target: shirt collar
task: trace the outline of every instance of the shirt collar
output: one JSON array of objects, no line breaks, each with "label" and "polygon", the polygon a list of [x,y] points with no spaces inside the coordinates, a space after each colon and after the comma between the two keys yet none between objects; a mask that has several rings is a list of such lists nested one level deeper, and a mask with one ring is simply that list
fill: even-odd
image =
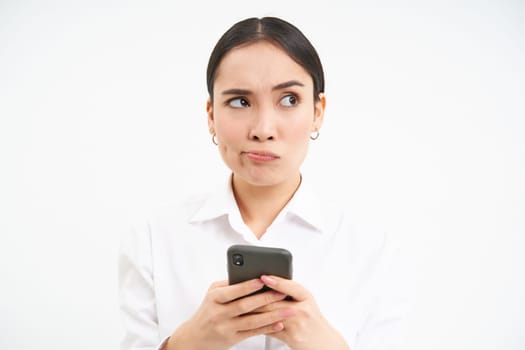
[{"label": "shirt collar", "polygon": [[[294,216],[310,226],[319,233],[323,233],[323,226],[321,202],[310,184],[302,176],[301,184],[292,198],[279,215],[279,217]],[[230,215],[239,210],[235,200],[231,184],[231,174],[226,183],[210,195],[195,212],[190,218],[189,222],[200,222],[215,219],[224,215]]]},{"label": "shirt collar", "polygon": [[238,211],[231,184],[231,174],[224,185],[220,186],[205,199],[200,207],[190,218],[189,222],[199,222],[216,219],[221,216],[233,213],[234,209]]},{"label": "shirt collar", "polygon": [[308,180],[302,175],[301,183],[293,197],[283,210],[285,214],[292,215],[303,221],[304,223],[309,224],[314,229],[320,233],[324,232],[321,201]]}]

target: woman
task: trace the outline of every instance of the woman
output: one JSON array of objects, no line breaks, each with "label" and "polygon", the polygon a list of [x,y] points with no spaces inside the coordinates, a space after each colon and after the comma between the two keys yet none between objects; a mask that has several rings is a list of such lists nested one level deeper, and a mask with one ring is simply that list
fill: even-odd
[{"label": "woman", "polygon": [[[176,208],[170,208],[133,232],[123,243],[119,264],[121,304],[125,333],[121,349],[351,349],[394,349],[398,341],[405,307],[397,284],[393,246],[383,233],[359,231],[349,216],[342,210],[320,201],[302,176],[300,169],[310,142],[318,137],[325,111],[324,78],[321,62],[311,43],[294,25],[277,18],[246,19],[235,24],[218,41],[210,57],[207,72],[209,98],[206,105],[209,130],[222,158],[232,173],[224,187],[211,194],[193,197]],[[289,280],[269,275],[230,286],[225,280],[227,247],[239,243],[287,248],[294,255],[294,280]],[[265,285],[273,290],[251,295]]]}]

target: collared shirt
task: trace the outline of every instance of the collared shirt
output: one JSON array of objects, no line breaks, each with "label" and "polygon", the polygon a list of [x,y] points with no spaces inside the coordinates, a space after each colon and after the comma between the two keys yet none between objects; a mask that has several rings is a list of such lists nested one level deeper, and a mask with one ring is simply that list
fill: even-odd
[{"label": "collared shirt", "polygon": [[[121,345],[122,350],[157,350],[176,328],[190,318],[198,308],[212,282],[227,279],[226,251],[232,244],[246,244],[286,248],[293,254],[293,278],[311,292],[324,316],[344,337],[352,350],[386,350],[399,349],[407,307],[407,286],[397,244],[389,235],[360,225],[346,212],[330,203],[321,201],[303,179],[299,188],[261,238],[257,239],[242,219],[234,197],[230,183],[211,194],[195,196],[177,206],[172,206],[133,230],[123,238],[119,260],[119,288],[122,320],[125,332]],[[247,350],[266,350],[289,349],[286,345],[271,336],[260,335],[247,339],[231,348]]]}]

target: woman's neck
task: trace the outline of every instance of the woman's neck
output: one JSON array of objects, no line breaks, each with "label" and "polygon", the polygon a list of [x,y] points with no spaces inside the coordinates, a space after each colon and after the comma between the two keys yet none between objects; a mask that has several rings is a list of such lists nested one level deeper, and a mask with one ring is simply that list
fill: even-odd
[{"label": "woman's neck", "polygon": [[290,200],[293,196],[301,183],[301,177],[299,173],[298,176],[292,180],[277,185],[269,186],[255,186],[232,177],[232,189],[243,220],[250,229],[259,240],[267,229]]}]

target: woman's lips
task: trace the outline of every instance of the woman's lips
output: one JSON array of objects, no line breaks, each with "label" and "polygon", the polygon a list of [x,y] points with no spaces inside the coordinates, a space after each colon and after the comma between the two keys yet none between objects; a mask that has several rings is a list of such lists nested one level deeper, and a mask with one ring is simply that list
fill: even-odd
[{"label": "woman's lips", "polygon": [[273,161],[274,160],[279,159],[279,156],[270,152],[262,151],[248,151],[242,153],[248,158],[254,161],[263,162]]}]

